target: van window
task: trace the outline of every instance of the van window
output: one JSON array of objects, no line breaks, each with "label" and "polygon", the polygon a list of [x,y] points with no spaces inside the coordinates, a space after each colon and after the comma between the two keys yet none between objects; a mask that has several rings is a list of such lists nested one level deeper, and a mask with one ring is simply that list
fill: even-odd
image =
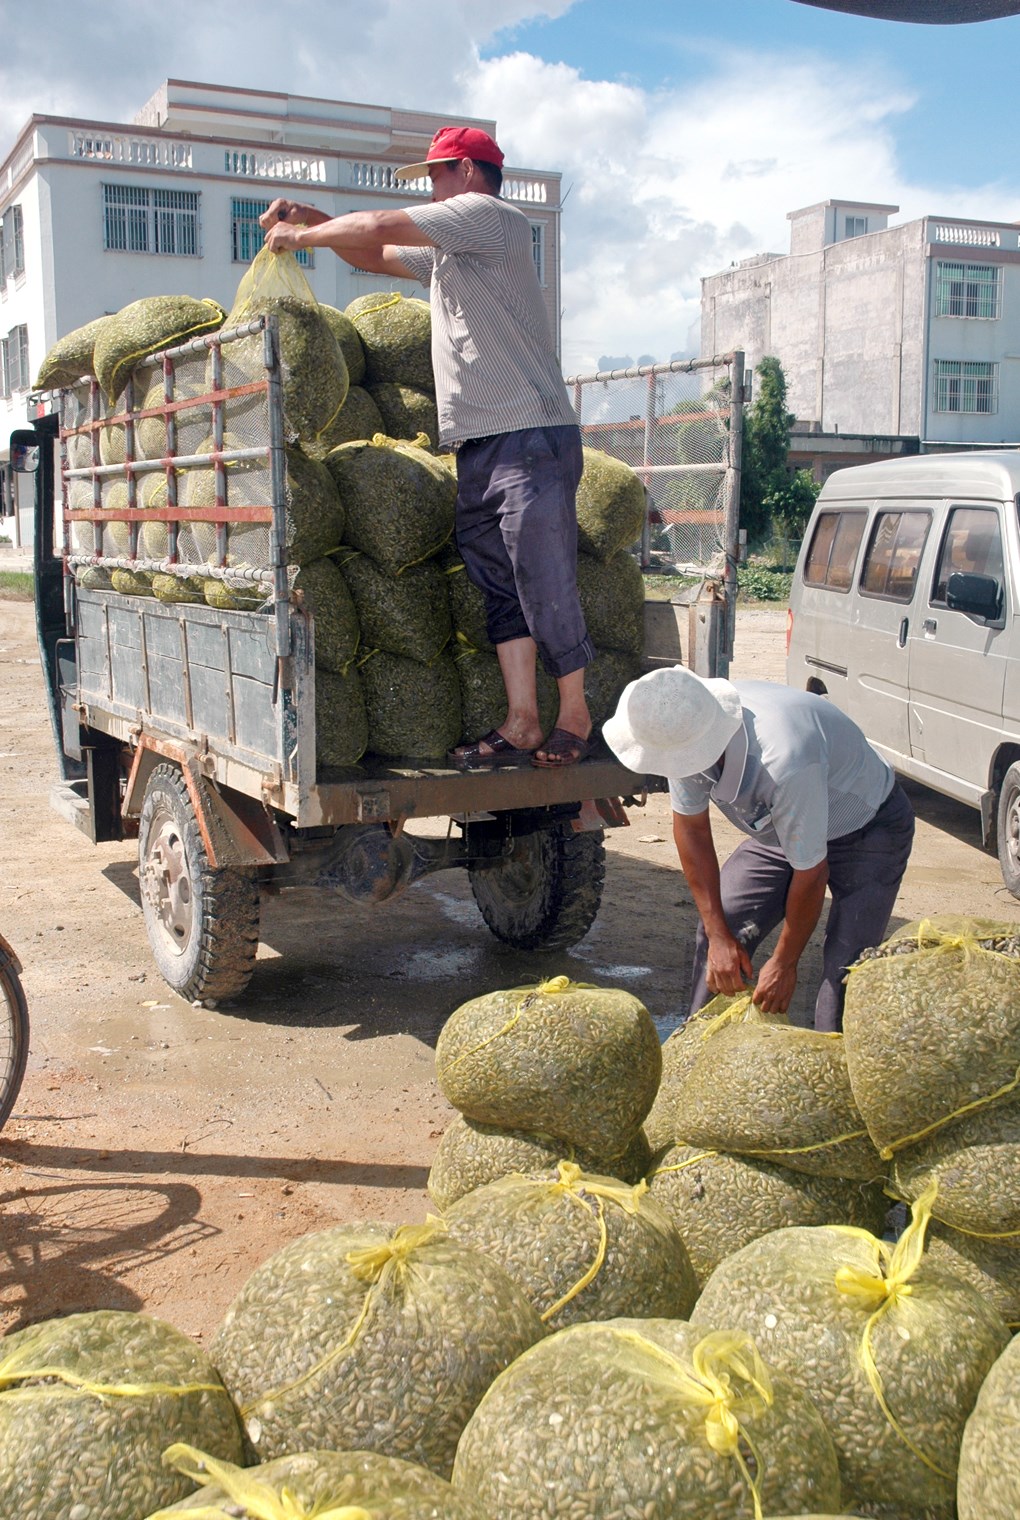
[{"label": "van window", "polygon": [[865,511],[821,512],[818,517],[805,564],[804,577],[806,583],[840,591],[849,591],[852,583],[853,571],[864,530],[866,515]]},{"label": "van window", "polygon": [[1001,608],[1004,585],[1004,569],[1001,527],[998,513],[992,508],[953,507],[950,511],[936,569],[932,597],[933,604],[945,605],[948,577],[957,571],[981,574],[993,577],[998,584]]},{"label": "van window", "polygon": [[865,560],[861,584],[862,593],[908,603],[912,599],[918,567],[931,519],[930,512],[917,510],[883,511],[876,516]]}]

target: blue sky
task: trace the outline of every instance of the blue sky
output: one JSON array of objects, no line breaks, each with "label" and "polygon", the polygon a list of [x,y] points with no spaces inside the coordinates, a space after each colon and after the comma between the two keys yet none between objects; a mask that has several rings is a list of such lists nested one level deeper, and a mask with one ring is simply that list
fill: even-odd
[{"label": "blue sky", "polygon": [[906,25],[830,13],[786,0],[483,0],[242,0],[134,0],[128,14],[120,0],[52,0],[44,46],[19,0],[0,0],[0,158],[31,111],[127,122],[167,76],[495,119],[510,164],[561,172],[569,193],[563,215],[562,356],[567,372],[591,369],[602,359],[697,352],[701,278],[760,251],[786,252],[789,211],[831,197],[895,204],[902,222],[927,213],[1020,220],[1016,63],[1020,55],[1020,17],[954,27]]}]

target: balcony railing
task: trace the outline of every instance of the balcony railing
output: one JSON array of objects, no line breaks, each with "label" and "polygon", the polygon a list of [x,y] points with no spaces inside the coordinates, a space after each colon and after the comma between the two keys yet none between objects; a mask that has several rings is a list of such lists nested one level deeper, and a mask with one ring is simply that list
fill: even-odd
[{"label": "balcony railing", "polygon": [[130,134],[93,135],[71,130],[69,137],[69,150],[72,157],[88,160],[120,163],[141,167],[153,167],[190,170],[192,166],[192,144],[181,140],[143,137]]},{"label": "balcony railing", "polygon": [[936,223],[933,229],[933,241],[962,246],[994,248],[1000,246],[1000,233],[995,228],[962,224],[944,223]]},{"label": "balcony railing", "polygon": [[326,164],[322,158],[306,155],[249,149],[245,150],[227,150],[224,155],[226,173],[247,178],[280,180],[324,185],[327,181]]}]

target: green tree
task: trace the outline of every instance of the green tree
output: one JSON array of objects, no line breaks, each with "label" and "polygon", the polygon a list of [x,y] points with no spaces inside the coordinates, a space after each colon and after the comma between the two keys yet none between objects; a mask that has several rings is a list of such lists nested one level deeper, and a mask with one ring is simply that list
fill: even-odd
[{"label": "green tree", "polygon": [[802,537],[820,488],[809,470],[802,468],[786,479],[782,486],[770,492],[763,500],[763,505],[769,514],[775,529],[787,539],[796,540]]},{"label": "green tree", "polygon": [[[756,399],[744,415],[744,427],[740,507],[740,526],[746,530],[749,544],[755,547],[767,539],[772,529],[774,506],[786,504],[791,488],[788,460],[790,438],[794,417],[787,409],[785,376],[778,358],[767,356],[760,361],[756,370]],[[801,504],[806,493],[803,481],[794,491],[793,502]]]}]

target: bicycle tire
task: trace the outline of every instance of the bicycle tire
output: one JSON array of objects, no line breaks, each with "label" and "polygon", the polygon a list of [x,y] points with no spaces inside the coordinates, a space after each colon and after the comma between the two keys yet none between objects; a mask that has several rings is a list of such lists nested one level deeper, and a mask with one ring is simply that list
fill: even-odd
[{"label": "bicycle tire", "polygon": [[29,1018],[27,1002],[18,972],[19,968],[17,960],[5,941],[0,937],[0,1129],[4,1125],[11,1114],[21,1088],[25,1073],[29,1049]]}]

